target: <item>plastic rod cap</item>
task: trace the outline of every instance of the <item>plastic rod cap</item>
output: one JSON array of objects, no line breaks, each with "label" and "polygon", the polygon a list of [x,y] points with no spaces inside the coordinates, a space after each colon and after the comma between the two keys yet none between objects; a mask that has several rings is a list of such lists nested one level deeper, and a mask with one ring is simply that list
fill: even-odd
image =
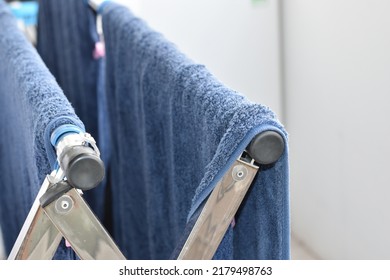
[{"label": "plastic rod cap", "polygon": [[272,164],[276,162],[280,157],[283,154],[285,146],[283,138],[280,134],[274,131],[266,131],[259,134],[252,140],[247,149],[248,154],[259,164]]}]

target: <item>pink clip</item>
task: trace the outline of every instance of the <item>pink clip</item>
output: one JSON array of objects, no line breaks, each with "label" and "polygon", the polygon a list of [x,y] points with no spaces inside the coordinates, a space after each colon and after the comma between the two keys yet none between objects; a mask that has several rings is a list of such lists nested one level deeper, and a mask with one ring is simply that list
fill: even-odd
[{"label": "pink clip", "polygon": [[236,224],[235,218],[233,216],[233,219],[231,223],[231,227],[234,228]]},{"label": "pink clip", "polygon": [[103,42],[100,41],[95,43],[95,49],[93,51],[93,58],[96,60],[101,58],[105,56],[105,46]]}]

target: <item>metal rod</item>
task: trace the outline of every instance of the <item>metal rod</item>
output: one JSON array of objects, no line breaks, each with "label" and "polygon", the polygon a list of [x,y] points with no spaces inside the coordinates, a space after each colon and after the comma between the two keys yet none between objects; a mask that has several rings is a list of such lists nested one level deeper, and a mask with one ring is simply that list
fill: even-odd
[{"label": "metal rod", "polygon": [[26,219],[10,254],[7,260],[26,259],[51,259],[53,256],[62,238],[60,234],[52,224],[40,206],[39,198],[46,192],[50,185],[50,180],[60,180],[64,177],[62,170],[60,169],[57,171],[53,171],[50,176],[45,179],[34,202]]},{"label": "metal rod", "polygon": [[258,166],[253,165],[238,159],[219,182],[211,194],[206,203],[178,257],[179,260],[202,260],[212,259],[221,241],[233,219],[255,176],[258,170]]},{"label": "metal rod", "polygon": [[100,223],[88,206],[82,198],[77,190],[73,188],[55,201],[43,208],[45,212],[52,222],[65,238],[71,245],[73,249],[81,259],[88,260],[125,260],[125,258],[108,233]]}]

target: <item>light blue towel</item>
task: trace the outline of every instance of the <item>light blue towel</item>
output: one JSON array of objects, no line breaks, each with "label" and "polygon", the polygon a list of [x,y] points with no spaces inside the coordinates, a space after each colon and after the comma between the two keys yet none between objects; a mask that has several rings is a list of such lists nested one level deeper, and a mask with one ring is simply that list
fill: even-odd
[{"label": "light blue towel", "polygon": [[[50,143],[50,136],[54,129],[63,124],[74,124],[84,129],[83,124],[75,114],[73,109],[54,79],[44,64],[34,48],[16,26],[15,18],[10,12],[6,3],[0,0],[0,135],[0,221],[4,236],[7,253],[9,253],[17,237],[46,174],[50,174],[55,162],[55,151]],[[73,253],[68,249],[62,246],[57,254],[57,258],[70,258],[74,257]]]},{"label": "light blue towel", "polygon": [[[102,10],[106,49],[106,96],[108,104],[110,124],[109,131],[112,141],[111,175],[113,222],[113,236],[128,259],[166,259],[171,257],[198,209],[227,169],[235,160],[255,135],[263,131],[272,130],[282,134],[287,147],[286,132],[272,111],[267,107],[249,102],[245,97],[226,87],[210,74],[204,66],[196,64],[180,52],[160,34],[155,32],[126,8],[108,1]],[[219,259],[288,259],[290,243],[288,148],[275,165],[262,167],[236,218],[236,227],[229,229],[214,258]]]}]

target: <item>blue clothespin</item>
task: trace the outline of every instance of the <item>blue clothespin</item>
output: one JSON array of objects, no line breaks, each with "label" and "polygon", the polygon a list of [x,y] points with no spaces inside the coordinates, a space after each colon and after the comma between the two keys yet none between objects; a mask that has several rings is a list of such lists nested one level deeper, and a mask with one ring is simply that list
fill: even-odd
[{"label": "blue clothespin", "polygon": [[38,5],[37,1],[32,1],[20,2],[16,1],[18,2],[13,2],[9,3],[9,6],[14,16],[23,22],[25,26],[33,26],[37,25]]}]

